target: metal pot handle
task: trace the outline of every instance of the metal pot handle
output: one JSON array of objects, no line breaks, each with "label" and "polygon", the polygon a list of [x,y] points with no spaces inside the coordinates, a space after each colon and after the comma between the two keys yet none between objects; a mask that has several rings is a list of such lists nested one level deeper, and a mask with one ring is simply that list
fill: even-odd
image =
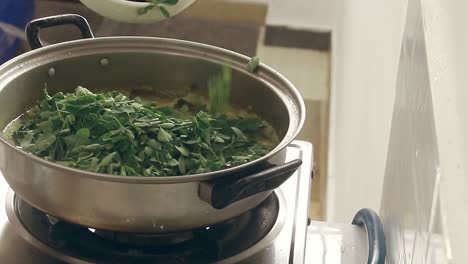
[{"label": "metal pot handle", "polygon": [[296,159],[287,163],[279,165],[266,165],[267,168],[259,172],[248,175],[238,177],[234,180],[216,180],[209,182],[204,182],[200,183],[199,192],[199,197],[204,201],[210,204],[217,209],[222,209],[235,202],[265,191],[269,191],[278,187],[288,179],[301,166],[302,162],[300,159]]},{"label": "metal pot handle", "polygon": [[32,49],[40,48],[44,46],[40,38],[40,29],[45,28],[56,26],[69,24],[74,25],[78,27],[81,33],[83,38],[94,38],[92,31],[86,19],[80,15],[72,14],[67,14],[63,15],[52,16],[36,19],[28,23],[26,27],[26,32],[29,43]]}]

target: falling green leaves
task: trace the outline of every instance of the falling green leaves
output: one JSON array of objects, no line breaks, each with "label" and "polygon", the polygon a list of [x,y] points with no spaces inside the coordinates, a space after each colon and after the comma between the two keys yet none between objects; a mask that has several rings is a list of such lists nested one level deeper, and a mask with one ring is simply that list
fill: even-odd
[{"label": "falling green leaves", "polygon": [[213,74],[208,80],[209,104],[209,110],[213,113],[221,113],[228,110],[230,106],[231,85],[232,79],[232,72],[231,68],[227,66],[223,66],[221,72],[216,74]]}]

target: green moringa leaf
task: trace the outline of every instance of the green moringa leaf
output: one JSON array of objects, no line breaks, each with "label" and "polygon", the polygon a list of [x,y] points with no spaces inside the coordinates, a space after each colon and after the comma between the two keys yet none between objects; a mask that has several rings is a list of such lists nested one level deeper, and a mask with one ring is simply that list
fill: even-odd
[{"label": "green moringa leaf", "polygon": [[169,12],[165,7],[161,6],[159,6],[159,8],[161,12],[166,18],[170,18],[171,16]]},{"label": "green moringa leaf", "polygon": [[161,0],[159,1],[163,4],[170,5],[175,5],[180,1],[178,0]]},{"label": "green moringa leaf", "polygon": [[172,138],[171,134],[170,134],[162,128],[158,131],[158,133],[157,137],[159,141],[164,142],[168,142],[172,140]]},{"label": "green moringa leaf", "polygon": [[79,129],[76,133],[76,136],[78,140],[87,140],[89,138],[90,134],[90,130],[87,128],[83,128]]},{"label": "green moringa leaf", "polygon": [[148,4],[148,5],[142,8],[139,8],[137,11],[138,15],[142,15],[146,14],[157,6],[156,4]]},{"label": "green moringa leaf", "polygon": [[247,70],[252,73],[255,72],[258,67],[260,63],[260,58],[256,56],[254,57],[252,57],[249,61],[249,62],[247,66]]},{"label": "green moringa leaf", "polygon": [[178,147],[180,146],[175,146],[176,149],[184,156],[188,157],[190,154],[190,152],[186,147],[182,146]]}]

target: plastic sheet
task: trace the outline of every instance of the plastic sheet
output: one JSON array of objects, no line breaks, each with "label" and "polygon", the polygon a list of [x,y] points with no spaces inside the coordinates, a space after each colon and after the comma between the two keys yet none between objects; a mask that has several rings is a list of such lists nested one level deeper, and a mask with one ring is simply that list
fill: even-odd
[{"label": "plastic sheet", "polygon": [[387,244],[387,263],[393,264],[402,263],[435,263],[442,264],[447,262],[443,240],[444,240],[440,227],[439,194],[440,183],[439,156],[435,125],[425,40],[420,0],[409,0],[408,4],[406,24],[401,51],[392,124],[388,152],[382,199],[381,214],[385,228]]}]

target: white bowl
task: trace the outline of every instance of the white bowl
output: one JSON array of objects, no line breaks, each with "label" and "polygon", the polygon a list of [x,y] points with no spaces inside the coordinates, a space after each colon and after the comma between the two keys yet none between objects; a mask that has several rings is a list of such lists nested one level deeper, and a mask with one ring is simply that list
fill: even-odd
[{"label": "white bowl", "polygon": [[[103,16],[113,20],[130,23],[151,23],[167,19],[157,7],[142,15],[138,14],[138,10],[150,4],[149,3],[126,1],[128,0],[81,0],[82,3],[95,12]],[[164,6],[169,12],[171,17],[177,14],[192,4],[196,0],[179,0],[177,4],[173,6],[165,5]]]}]

